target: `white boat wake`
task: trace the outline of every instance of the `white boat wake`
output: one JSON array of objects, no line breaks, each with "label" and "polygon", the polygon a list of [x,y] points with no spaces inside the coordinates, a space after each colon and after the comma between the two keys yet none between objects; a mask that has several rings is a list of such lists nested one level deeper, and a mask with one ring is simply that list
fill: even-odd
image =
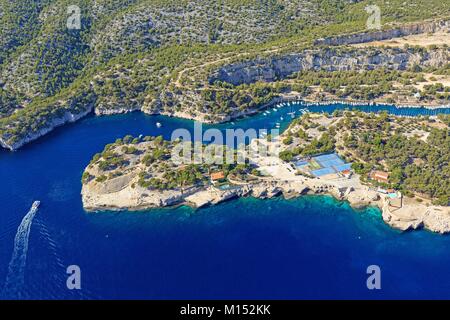
[{"label": "white boat wake", "polygon": [[19,226],[15,237],[13,253],[9,265],[5,283],[2,292],[2,296],[7,299],[20,298],[21,293],[23,288],[27,253],[28,249],[28,243],[32,222],[38,210],[39,201],[35,201],[29,212],[25,216],[22,220]]}]

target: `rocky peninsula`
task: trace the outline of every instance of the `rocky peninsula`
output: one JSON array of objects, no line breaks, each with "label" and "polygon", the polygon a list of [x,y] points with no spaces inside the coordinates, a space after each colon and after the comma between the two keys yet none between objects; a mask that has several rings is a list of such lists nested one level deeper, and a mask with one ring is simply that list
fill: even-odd
[{"label": "rocky peninsula", "polygon": [[[229,199],[240,197],[270,198],[280,196],[291,198],[307,194],[330,195],[341,201],[347,201],[356,209],[374,206],[380,208],[384,221],[393,227],[402,230],[425,228],[431,231],[442,233],[450,232],[450,207],[442,203],[448,200],[448,194],[439,197],[440,203],[425,195],[405,190],[414,188],[409,182],[400,185],[394,184],[394,178],[385,183],[369,179],[370,173],[360,167],[364,160],[358,155],[357,151],[345,146],[346,129],[340,122],[358,119],[358,115],[351,113],[346,115],[334,115],[310,114],[293,122],[290,128],[275,141],[268,139],[255,139],[246,148],[248,159],[242,164],[223,164],[224,158],[215,156],[215,160],[206,164],[205,154],[209,152],[215,153],[220,146],[201,146],[203,158],[197,159],[197,163],[180,163],[179,154],[186,146],[195,147],[191,143],[179,141],[170,142],[158,137],[147,137],[135,138],[128,136],[107,146],[103,152],[96,155],[86,169],[83,175],[82,199],[84,208],[88,211],[129,210],[133,211],[181,205],[186,205],[196,208],[218,204]],[[318,177],[310,173],[306,167],[300,168],[294,165],[295,161],[290,158],[293,149],[301,147],[305,160],[312,145],[316,148],[315,152],[321,154],[333,151],[322,149],[315,141],[325,142],[326,134],[332,133],[337,124],[342,128],[341,132],[335,134],[331,148],[339,151],[343,158],[348,158],[352,153],[353,169],[348,172],[338,172]],[[264,145],[268,150],[281,149],[280,154],[252,155],[251,150],[255,150]],[[397,117],[392,117],[386,120],[391,126],[391,131],[396,125],[410,126]],[[416,132],[414,137],[408,129],[401,133],[407,139],[417,139],[420,135],[427,136],[427,131]],[[430,122],[435,127],[446,131],[444,122],[437,119]],[[224,154],[230,153],[237,159],[239,151],[224,148]],[[385,116],[372,114],[362,120],[372,119],[376,121]],[[397,190],[385,191],[390,187],[395,186]],[[313,123],[321,125],[325,130],[319,128]],[[395,192],[397,199],[391,198]],[[386,163],[386,171],[390,169]]]}]

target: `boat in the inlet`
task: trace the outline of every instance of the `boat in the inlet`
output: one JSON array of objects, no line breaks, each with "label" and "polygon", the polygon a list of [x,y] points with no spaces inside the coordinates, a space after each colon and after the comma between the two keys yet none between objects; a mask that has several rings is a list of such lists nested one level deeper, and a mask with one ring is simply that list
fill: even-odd
[{"label": "boat in the inlet", "polygon": [[310,112],[307,110],[309,109],[299,109],[300,113],[303,114]]},{"label": "boat in the inlet", "polygon": [[275,108],[273,108],[273,111],[276,112],[278,110]]},{"label": "boat in the inlet", "polygon": [[285,119],[281,116],[280,119],[282,121]]},{"label": "boat in the inlet", "polygon": [[159,122],[157,122],[156,125],[156,127],[161,128],[162,126],[163,125]]}]

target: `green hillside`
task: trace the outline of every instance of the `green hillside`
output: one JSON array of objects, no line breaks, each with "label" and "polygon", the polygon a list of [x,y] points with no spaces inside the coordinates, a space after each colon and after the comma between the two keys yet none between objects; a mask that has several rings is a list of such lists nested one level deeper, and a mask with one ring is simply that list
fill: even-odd
[{"label": "green hillside", "polygon": [[[405,2],[397,0],[383,1],[329,0],[203,0],[195,1],[173,0],[73,0],[16,1],[0,0],[0,136],[11,144],[27,135],[48,127],[55,117],[60,117],[67,112],[74,114],[82,113],[92,106],[105,112],[122,108],[129,110],[141,109],[159,97],[169,83],[178,77],[179,72],[200,61],[212,61],[246,52],[245,58],[309,47],[313,40],[325,36],[364,30],[368,14],[364,9],[369,3],[381,6],[383,24],[417,21],[433,18],[442,18],[450,15],[450,0],[412,1]],[[69,30],[66,25],[69,15],[66,9],[71,5],[77,5],[81,11],[81,30]]]}]

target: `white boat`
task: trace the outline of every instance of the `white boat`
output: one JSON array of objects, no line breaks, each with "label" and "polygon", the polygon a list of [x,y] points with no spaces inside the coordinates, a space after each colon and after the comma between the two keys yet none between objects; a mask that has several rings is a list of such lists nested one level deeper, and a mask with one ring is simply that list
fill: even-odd
[{"label": "white boat", "polygon": [[283,121],[285,119],[282,117],[280,117],[280,120]]},{"label": "white boat", "polygon": [[305,114],[309,112],[308,109],[299,109],[299,110],[301,114]]},{"label": "white boat", "polygon": [[40,201],[34,201],[32,205],[32,209],[31,207],[32,210],[37,210],[40,205]]},{"label": "white boat", "polygon": [[273,111],[276,112],[278,110],[275,108],[273,108]]},{"label": "white boat", "polygon": [[162,127],[162,124],[159,122],[157,122],[156,125],[159,129],[160,128]]}]

